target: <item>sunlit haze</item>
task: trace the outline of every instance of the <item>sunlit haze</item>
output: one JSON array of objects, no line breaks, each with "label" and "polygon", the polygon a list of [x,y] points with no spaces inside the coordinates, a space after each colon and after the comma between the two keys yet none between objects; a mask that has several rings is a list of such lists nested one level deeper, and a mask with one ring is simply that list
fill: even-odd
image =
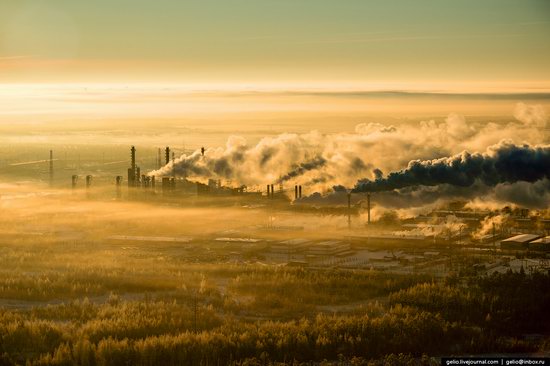
[{"label": "sunlit haze", "polygon": [[550,361],[550,17],[549,0],[0,0],[0,365],[135,365],[326,366],[547,365]]}]

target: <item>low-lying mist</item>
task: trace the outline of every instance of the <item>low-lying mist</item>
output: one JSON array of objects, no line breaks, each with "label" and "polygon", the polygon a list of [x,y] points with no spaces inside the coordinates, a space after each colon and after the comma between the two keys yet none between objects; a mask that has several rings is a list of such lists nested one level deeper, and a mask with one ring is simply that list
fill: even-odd
[{"label": "low-lying mist", "polygon": [[[32,242],[33,235],[54,235],[59,238],[81,238],[87,240],[102,240],[114,235],[181,237],[224,237],[228,236],[261,237],[267,235],[261,231],[271,225],[298,229],[300,233],[270,232],[269,237],[289,237],[300,236],[321,237],[325,235],[335,235],[343,229],[347,228],[347,218],[343,215],[324,215],[276,210],[269,206],[269,201],[259,205],[245,205],[230,198],[210,197],[174,197],[170,199],[141,201],[113,198],[115,188],[111,186],[101,186],[88,190],[52,189],[40,184],[27,183],[23,184],[2,184],[0,199],[0,233],[28,239]],[[364,224],[366,218],[354,217],[358,225]]]}]

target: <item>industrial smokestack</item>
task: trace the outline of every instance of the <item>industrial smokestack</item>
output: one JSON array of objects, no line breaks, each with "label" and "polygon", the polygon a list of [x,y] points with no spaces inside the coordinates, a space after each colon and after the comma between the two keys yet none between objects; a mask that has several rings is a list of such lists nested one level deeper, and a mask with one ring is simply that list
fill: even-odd
[{"label": "industrial smokestack", "polygon": [[299,192],[298,195],[301,200],[302,196],[302,187],[300,184],[299,188]]},{"label": "industrial smokestack", "polygon": [[127,177],[128,181],[128,187],[134,187],[136,184],[136,151],[135,146],[131,146],[131,165],[128,169]]},{"label": "industrial smokestack", "polygon": [[295,200],[299,199],[298,198],[298,187],[299,186],[295,185]]},{"label": "industrial smokestack", "polygon": [[136,167],[136,151],[135,146],[131,146],[131,169],[135,171]]},{"label": "industrial smokestack", "polygon": [[170,148],[167,146],[165,149],[165,163],[166,165],[169,164],[170,160]]},{"label": "industrial smokestack", "polygon": [[50,186],[54,185],[53,184],[54,174],[53,157],[53,150],[50,150],[49,167],[49,178]]},{"label": "industrial smokestack", "polygon": [[127,175],[128,183],[128,187],[132,187],[134,184],[135,174],[132,168],[128,168]]},{"label": "industrial smokestack", "polygon": [[274,198],[274,186],[272,183],[270,187],[271,189],[271,198]]},{"label": "industrial smokestack", "polygon": [[270,198],[270,186],[268,183],[267,188],[267,198]]},{"label": "industrial smokestack", "polygon": [[92,183],[92,175],[87,175],[86,178],[86,188],[89,189],[91,187]]},{"label": "industrial smokestack", "polygon": [[205,148],[203,147],[201,147],[201,155],[204,156],[205,152]]}]

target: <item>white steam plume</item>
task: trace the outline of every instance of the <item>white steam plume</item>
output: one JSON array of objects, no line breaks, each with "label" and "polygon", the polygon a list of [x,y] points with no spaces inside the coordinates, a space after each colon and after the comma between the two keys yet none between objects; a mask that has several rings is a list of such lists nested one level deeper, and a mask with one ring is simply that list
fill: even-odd
[{"label": "white steam plume", "polygon": [[[474,152],[485,151],[490,146],[507,139],[509,143],[538,145],[550,142],[544,131],[546,115],[540,106],[530,106],[519,103],[514,114],[517,120],[504,123],[490,122],[469,122],[462,116],[452,113],[443,121],[432,120],[395,126],[372,122],[358,124],[353,132],[329,134],[322,134],[316,131],[304,134],[285,134],[264,138],[256,144],[249,144],[243,137],[231,136],[224,147],[208,148],[203,157],[199,149],[191,154],[181,156],[161,169],[148,173],[158,176],[175,174],[189,179],[203,182],[210,178],[230,181],[234,185],[245,185],[261,189],[267,184],[281,182],[288,186],[301,183],[308,192],[331,192],[335,186],[353,187],[359,179],[376,180],[391,172],[402,170],[412,160],[426,160],[455,155],[465,150]],[[541,188],[530,190],[520,183],[512,183],[518,186],[510,188],[505,184],[500,186],[487,188],[484,193],[503,198],[512,189],[540,194]],[[440,194],[437,188],[433,195]]]}]

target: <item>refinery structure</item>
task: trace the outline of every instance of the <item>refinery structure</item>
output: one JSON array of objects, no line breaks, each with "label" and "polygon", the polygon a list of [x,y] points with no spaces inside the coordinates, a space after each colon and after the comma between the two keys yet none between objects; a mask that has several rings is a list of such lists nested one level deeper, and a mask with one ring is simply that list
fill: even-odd
[{"label": "refinery structure", "polygon": [[[340,204],[321,207],[307,201],[306,187],[298,184],[267,182],[261,187],[234,186],[213,177],[203,182],[192,181],[174,173],[175,152],[169,147],[154,149],[155,159],[140,159],[136,147],[131,146],[127,175],[120,174],[121,164],[128,164],[128,160],[103,163],[111,170],[99,173],[82,169],[76,174],[66,175],[74,170],[55,171],[63,163],[54,157],[56,152],[49,150],[49,158],[31,162],[47,166],[46,176],[51,187],[69,187],[76,196],[81,192],[89,200],[104,199],[186,207],[206,205],[240,207],[244,209],[257,209],[266,211],[264,225],[244,225],[236,230],[200,237],[191,237],[183,233],[159,236],[145,236],[130,232],[118,232],[103,239],[106,243],[136,246],[152,245],[161,246],[196,260],[212,255],[211,249],[215,248],[216,260],[238,263],[251,261],[282,265],[312,267],[369,268],[399,272],[427,272],[444,275],[460,266],[456,259],[462,255],[473,258],[474,262],[467,265],[470,270],[485,273],[526,270],[535,271],[550,271],[550,218],[525,209],[508,207],[497,211],[466,210],[459,202],[452,202],[445,207],[412,218],[387,220],[383,217],[376,220],[371,219],[372,211],[376,206],[376,192],[345,193]],[[342,224],[320,238],[308,225],[296,222],[291,218],[298,215],[310,215],[314,217],[327,217]],[[164,166],[165,175],[153,175],[150,171],[159,171]],[[490,222],[497,216],[506,220]],[[203,158],[206,152],[203,147],[200,151]]]}]

